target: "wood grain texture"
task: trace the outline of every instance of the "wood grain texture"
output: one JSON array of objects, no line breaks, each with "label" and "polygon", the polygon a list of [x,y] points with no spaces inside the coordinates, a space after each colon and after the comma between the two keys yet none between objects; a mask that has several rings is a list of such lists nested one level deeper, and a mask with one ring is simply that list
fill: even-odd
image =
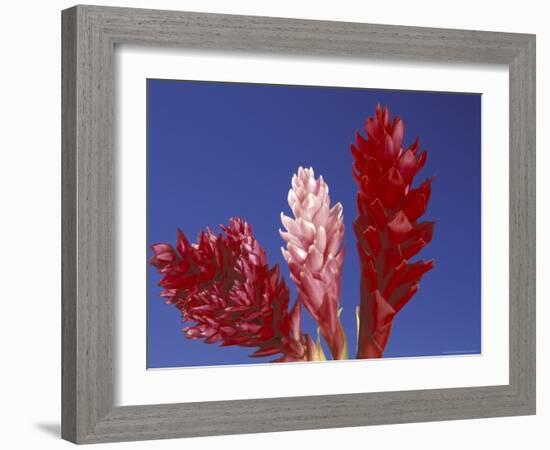
[{"label": "wood grain texture", "polygon": [[[63,309],[62,349],[63,353],[62,436],[71,442],[86,443],[322,428],[531,414],[535,413],[535,39],[533,35],[349,23],[87,6],[77,6],[62,12],[63,152]],[[113,334],[115,255],[113,251],[115,201],[113,165],[116,160],[113,132],[113,55],[115,43],[182,47],[190,49],[328,56],[332,58],[377,58],[509,65],[510,79],[510,385],[501,386],[230,401],[113,407]]]},{"label": "wood grain texture", "polygon": [[62,19],[62,170],[62,326],[62,436],[72,441],[76,440],[76,424],[75,420],[77,407],[76,396],[76,358],[77,354],[76,313],[77,304],[76,275],[77,260],[76,255],[76,140],[76,62],[77,58],[76,47],[76,10],[72,9],[63,14]]}]

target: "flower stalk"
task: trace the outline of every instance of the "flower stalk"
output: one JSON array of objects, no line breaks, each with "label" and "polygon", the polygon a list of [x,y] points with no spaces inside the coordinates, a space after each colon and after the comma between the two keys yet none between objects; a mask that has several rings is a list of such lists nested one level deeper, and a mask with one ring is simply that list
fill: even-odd
[{"label": "flower stalk", "polygon": [[182,330],[189,339],[200,339],[207,343],[219,343],[223,346],[237,345],[258,348],[251,356],[259,357],[279,355],[278,361],[304,361],[317,356],[312,339],[301,332],[301,308],[297,301],[289,312],[289,290],[279,273],[279,266],[268,267],[266,253],[255,238],[249,224],[240,218],[230,219],[229,225],[222,228],[222,233],[216,235],[209,229],[200,233],[197,243],[191,245],[185,235],[178,230],[176,248],[164,243],[152,245],[154,254],[151,261],[162,276],[159,285],[165,289],[159,294],[181,311],[183,321],[192,323]]},{"label": "flower stalk", "polygon": [[419,138],[407,148],[403,148],[404,124],[398,116],[391,123],[389,110],[378,105],[374,116],[367,119],[365,127],[367,138],[356,132],[356,143],[351,145],[351,151],[354,159],[353,174],[358,187],[357,201],[358,213],[354,226],[361,268],[360,303],[358,315],[359,329],[357,358],[381,358],[387,344],[395,315],[402,309],[418,290],[420,281],[424,274],[434,267],[434,260],[413,262],[409,261],[431,241],[435,222],[419,221],[427,208],[431,193],[431,179],[427,179],[417,188],[412,187],[413,179],[426,163],[426,151],[419,152]]},{"label": "flower stalk", "polygon": [[339,318],[341,276],[344,257],[343,238],[344,234],[343,207],[339,202],[331,208],[330,203],[329,189],[322,176],[316,179],[312,168],[306,169],[300,167],[292,179],[292,186],[288,194],[288,202],[294,218],[289,217],[281,212],[281,219],[286,231],[280,231],[281,236],[286,242],[286,248],[282,248],[283,255],[288,264],[291,278],[295,282],[301,303],[318,323],[321,334],[326,342],[334,359],[348,359],[348,353],[345,334]]}]

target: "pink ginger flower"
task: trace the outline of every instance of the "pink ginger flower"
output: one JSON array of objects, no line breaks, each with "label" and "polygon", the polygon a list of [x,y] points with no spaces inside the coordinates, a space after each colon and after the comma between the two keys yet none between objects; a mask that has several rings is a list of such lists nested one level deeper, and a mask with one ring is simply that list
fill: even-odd
[{"label": "pink ginger flower", "polygon": [[281,213],[281,220],[287,231],[280,231],[281,236],[287,243],[286,249],[282,249],[283,255],[289,266],[291,277],[296,284],[300,301],[316,321],[334,359],[347,359],[347,349],[345,335],[339,319],[340,291],[341,276],[344,257],[344,250],[342,242],[344,234],[343,207],[339,202],[331,208],[330,203],[329,189],[322,176],[315,180],[313,168],[305,169],[300,167],[292,179],[292,186],[288,194],[288,202],[295,218],[293,219]]}]

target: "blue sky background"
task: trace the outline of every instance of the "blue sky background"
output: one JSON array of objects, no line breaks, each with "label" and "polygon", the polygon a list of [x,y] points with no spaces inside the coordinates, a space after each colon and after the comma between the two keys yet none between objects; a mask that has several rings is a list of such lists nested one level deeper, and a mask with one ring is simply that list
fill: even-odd
[{"label": "blue sky background", "polygon": [[[418,255],[425,259],[435,258],[436,267],[425,275],[419,291],[397,316],[384,357],[399,357],[481,353],[481,95],[474,94],[439,93],[341,88],[159,80],[147,80],[148,98],[147,144],[148,148],[147,259],[151,256],[150,245],[156,242],[174,243],[178,226],[192,241],[205,226],[216,228],[234,216],[242,216],[252,225],[256,237],[267,252],[270,265],[278,263],[295,299],[295,290],[280,250],[283,243],[278,233],[281,211],[289,212],[286,200],[292,174],[300,165],[314,168],[317,176],[321,173],[329,185],[333,202],[340,201],[344,207],[346,250],[342,286],[342,318],[351,355],[356,347],[355,307],[359,300],[359,266],[352,226],[356,213],[355,199],[357,188],[352,178],[349,145],[379,102],[404,120],[406,146],[420,135],[421,148],[428,150],[427,164],[415,181],[416,186],[428,176],[435,176],[432,197],[425,219],[437,221],[433,242]],[[250,349],[235,347],[223,348],[185,339],[179,311],[174,307],[165,305],[159,295],[159,274],[149,265],[147,296],[147,367],[152,368],[268,362],[270,358],[249,358]],[[303,330],[315,336],[315,324],[304,311]]]}]

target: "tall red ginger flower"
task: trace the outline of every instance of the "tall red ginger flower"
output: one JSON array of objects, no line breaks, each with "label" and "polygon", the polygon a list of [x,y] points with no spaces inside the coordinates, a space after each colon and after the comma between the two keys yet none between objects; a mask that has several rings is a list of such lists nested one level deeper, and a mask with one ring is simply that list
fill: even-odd
[{"label": "tall red ginger flower", "polygon": [[266,254],[254,237],[250,226],[243,219],[233,218],[227,227],[222,226],[223,233],[216,235],[209,229],[200,233],[197,244],[190,244],[184,234],[178,229],[176,249],[168,244],[161,243],[152,245],[154,254],[150,261],[163,277],[159,283],[164,289],[160,295],[166,298],[168,304],[174,304],[181,312],[183,320],[194,323],[183,329],[189,339],[202,339],[207,343],[220,342],[222,346],[236,345],[259,348],[250,356],[266,356],[282,354],[277,361],[295,361],[315,359],[316,350],[310,337],[302,334],[300,330],[301,313],[299,302],[289,311],[289,291],[284,281],[280,279],[278,266],[268,267]]},{"label": "tall red ginger flower", "polygon": [[408,261],[432,240],[434,222],[417,222],[425,212],[431,195],[431,179],[427,179],[418,188],[412,188],[413,179],[426,162],[426,151],[418,154],[419,138],[405,150],[402,146],[404,127],[402,120],[396,116],[391,124],[389,110],[377,105],[374,117],[368,117],[366,127],[367,140],[356,132],[356,143],[351,145],[351,151],[354,159],[353,174],[359,188],[357,198],[358,216],[354,223],[361,269],[360,305],[358,315],[359,321],[358,358],[381,358],[389,337],[394,317],[418,290],[421,277],[434,266],[434,260],[411,262]]}]

